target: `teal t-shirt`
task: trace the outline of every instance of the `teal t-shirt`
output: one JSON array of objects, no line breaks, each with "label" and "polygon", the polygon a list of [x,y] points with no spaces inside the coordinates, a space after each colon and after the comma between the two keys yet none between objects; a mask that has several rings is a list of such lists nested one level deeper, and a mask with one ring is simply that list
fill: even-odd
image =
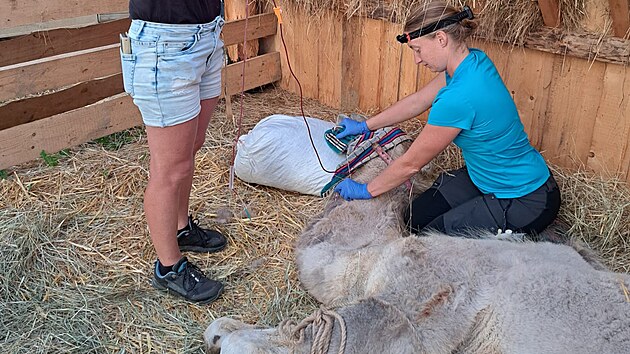
[{"label": "teal t-shirt", "polygon": [[453,142],[460,147],[472,181],[483,193],[493,194],[498,198],[518,198],[530,193],[542,185],[549,178],[549,170],[541,154],[531,146],[514,102],[510,94],[491,60],[480,50],[471,48],[469,54],[456,69],[452,77],[446,73],[446,86],[439,91],[434,101],[428,119],[428,123],[437,126],[453,127],[462,129]]}]

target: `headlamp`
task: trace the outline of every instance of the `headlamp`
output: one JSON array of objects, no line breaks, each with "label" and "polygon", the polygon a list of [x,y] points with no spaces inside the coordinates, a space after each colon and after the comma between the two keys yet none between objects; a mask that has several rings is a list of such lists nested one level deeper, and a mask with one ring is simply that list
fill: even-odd
[{"label": "headlamp", "polygon": [[461,21],[465,19],[473,19],[474,17],[473,13],[469,6],[464,6],[461,12],[451,16],[442,19],[434,23],[430,24],[415,31],[410,32],[401,34],[396,36],[397,41],[404,44],[414,39],[425,35],[433,32],[450,25]]}]

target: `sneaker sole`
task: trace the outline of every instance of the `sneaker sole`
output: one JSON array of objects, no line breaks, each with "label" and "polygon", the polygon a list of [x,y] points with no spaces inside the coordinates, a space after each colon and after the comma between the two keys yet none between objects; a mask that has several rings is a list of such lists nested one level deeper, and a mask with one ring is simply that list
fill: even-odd
[{"label": "sneaker sole", "polygon": [[218,299],[223,292],[224,288],[223,283],[215,295],[209,298],[201,300],[193,300],[189,299],[177,292],[167,287],[165,287],[155,281],[155,279],[151,279],[151,284],[154,288],[158,290],[183,299],[189,302],[194,303],[199,305],[203,305],[208,304]]},{"label": "sneaker sole", "polygon": [[228,243],[222,244],[224,245],[207,248],[209,247],[191,246],[181,246],[179,247],[180,251],[185,251],[203,253],[212,253],[220,251],[226,248],[227,244]]}]

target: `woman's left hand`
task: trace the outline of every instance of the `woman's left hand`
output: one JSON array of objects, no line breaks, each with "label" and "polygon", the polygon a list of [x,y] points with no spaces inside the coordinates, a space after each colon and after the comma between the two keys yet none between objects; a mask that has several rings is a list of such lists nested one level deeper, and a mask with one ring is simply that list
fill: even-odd
[{"label": "woman's left hand", "polygon": [[372,195],[368,192],[367,188],[367,184],[359,183],[349,178],[347,178],[337,185],[334,189],[334,191],[340,194],[344,199],[348,201],[356,199],[371,199]]}]

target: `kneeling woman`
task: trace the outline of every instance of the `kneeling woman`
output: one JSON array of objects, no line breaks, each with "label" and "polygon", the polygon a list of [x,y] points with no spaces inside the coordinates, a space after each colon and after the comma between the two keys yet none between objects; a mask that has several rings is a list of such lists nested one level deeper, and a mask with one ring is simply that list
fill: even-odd
[{"label": "kneeling woman", "polygon": [[395,161],[369,184],[361,184],[347,178],[334,189],[347,200],[372,198],[399,186],[428,163],[452,142],[461,148],[466,167],[440,175],[431,188],[416,198],[409,208],[407,219],[413,232],[427,228],[454,233],[470,228],[481,228],[493,231],[509,229],[518,232],[539,233],[555,219],[560,205],[560,191],[541,154],[532,147],[519,117],[514,101],[492,62],[484,52],[468,47],[465,41],[476,27],[469,7],[460,12],[442,2],[434,2],[423,8],[419,4],[405,24],[405,33],[397,37],[399,41],[408,45],[413,50],[415,62],[439,74],[424,87],[364,122],[346,119],[341,123],[345,128],[339,138],[396,124],[416,116],[431,108],[427,124],[405,154]]}]

